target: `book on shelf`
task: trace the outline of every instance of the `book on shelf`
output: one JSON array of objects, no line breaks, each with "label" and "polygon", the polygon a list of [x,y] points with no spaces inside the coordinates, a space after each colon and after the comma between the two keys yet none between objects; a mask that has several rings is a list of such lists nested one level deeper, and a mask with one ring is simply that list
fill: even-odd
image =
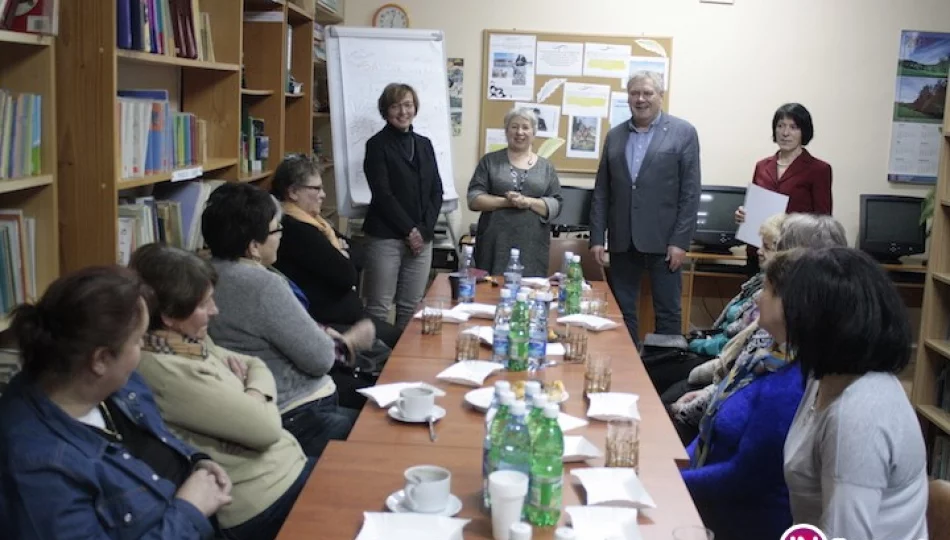
[{"label": "book on shelf", "polygon": [[5,315],[11,312],[13,308],[21,303],[35,299],[36,290],[35,219],[24,215],[21,209],[0,209],[0,314]]},{"label": "book on shelf", "polygon": [[209,13],[201,13],[198,0],[115,0],[117,9],[117,30],[116,45],[122,49],[214,62],[215,58]]},{"label": "book on shelf", "polygon": [[266,170],[269,156],[269,137],[265,133],[265,123],[263,119],[253,117],[249,115],[246,106],[242,117],[241,149],[241,174],[256,174]]},{"label": "book on shelf", "polygon": [[326,54],[325,35],[325,30],[323,25],[317,22],[313,22],[313,45],[314,57],[325,62],[327,58]]},{"label": "book on shelf", "polygon": [[119,264],[127,265],[133,252],[139,247],[150,243],[159,242],[191,251],[195,251],[204,246],[200,228],[201,214],[211,192],[226,181],[208,179],[166,185],[157,189],[152,196],[140,197],[133,199],[120,199],[118,210],[118,225],[117,260]]},{"label": "book on shelf", "polygon": [[17,94],[8,90],[0,89],[0,179],[17,178],[38,175],[42,170],[41,153],[42,131],[42,95],[23,93]]},{"label": "book on shelf", "polygon": [[171,171],[204,163],[207,159],[207,132],[206,121],[199,119],[194,114],[172,111],[166,89],[131,89],[118,91],[120,135],[121,178],[135,178]]},{"label": "book on shelf", "polygon": [[59,25],[60,0],[0,0],[0,29],[21,32],[51,35],[58,35]]}]

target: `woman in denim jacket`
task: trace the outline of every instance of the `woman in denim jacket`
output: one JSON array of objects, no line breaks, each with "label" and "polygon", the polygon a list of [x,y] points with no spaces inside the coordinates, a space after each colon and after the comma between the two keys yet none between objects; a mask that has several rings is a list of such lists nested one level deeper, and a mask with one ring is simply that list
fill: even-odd
[{"label": "woman in denim jacket", "polygon": [[150,391],[135,370],[139,362],[141,341],[150,320],[143,296],[149,293],[131,271],[116,267],[92,267],[54,281],[37,305],[25,304],[15,309],[11,328],[21,347],[23,371],[13,379],[0,400],[0,482],[4,535],[21,540],[42,539],[209,539],[214,533],[211,517],[230,500],[231,481],[220,466],[175,438],[164,426]]}]

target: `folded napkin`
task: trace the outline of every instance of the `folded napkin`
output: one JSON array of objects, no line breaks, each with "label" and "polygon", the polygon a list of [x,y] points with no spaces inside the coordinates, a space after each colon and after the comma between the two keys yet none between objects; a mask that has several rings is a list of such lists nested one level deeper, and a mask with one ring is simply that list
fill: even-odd
[{"label": "folded napkin", "polygon": [[567,323],[578,323],[583,325],[589,330],[596,332],[617,328],[620,324],[615,321],[601,317],[587,314],[574,314],[557,318],[557,322],[562,324]]},{"label": "folded napkin", "polygon": [[575,462],[580,462],[601,457],[603,453],[590,441],[582,436],[564,436],[564,450],[562,456],[562,461],[566,463]]},{"label": "folded napkin", "polygon": [[373,401],[381,408],[390,408],[399,398],[400,392],[404,389],[412,387],[427,387],[433,389],[436,397],[441,397],[445,396],[445,392],[438,388],[427,383],[421,382],[404,382],[379,385],[371,387],[359,389],[357,391]]},{"label": "folded napkin", "polygon": [[[490,326],[476,326],[463,331],[463,333],[477,336],[480,342],[486,345],[490,346],[493,344],[494,336],[493,328]],[[546,347],[546,356],[564,356],[565,352],[563,344],[559,343],[548,343]]]},{"label": "folded napkin", "polygon": [[462,314],[466,314],[470,317],[480,318],[494,320],[496,305],[477,303],[460,303],[451,309],[451,311]]},{"label": "folded napkin", "polygon": [[638,510],[631,508],[592,506],[567,506],[564,511],[570,516],[570,521],[578,539],[587,540],[640,540],[641,537],[637,521]]},{"label": "folded napkin", "polygon": [[636,508],[656,508],[655,502],[647,492],[633,468],[627,468],[590,467],[571,470],[571,475],[580,480],[586,492],[588,506],[606,503],[607,506],[632,506]]},{"label": "folded napkin", "polygon": [[[429,308],[429,311],[433,312],[440,311],[442,315],[442,319],[444,323],[460,323],[468,321],[470,317],[469,315],[463,312],[452,309],[444,309],[438,310]],[[415,313],[414,318],[417,319],[421,319],[423,314],[423,310],[418,311],[420,312]]]},{"label": "folded napkin", "polygon": [[569,415],[565,413],[561,412],[558,417],[558,423],[562,431],[565,432],[585,426],[589,424],[586,420]]},{"label": "folded napkin", "polygon": [[550,282],[549,278],[541,277],[529,277],[523,278],[521,282],[523,286],[535,288],[542,288],[550,286]]},{"label": "folded napkin", "polygon": [[469,360],[456,363],[439,373],[436,377],[437,379],[467,386],[480,387],[488,376],[496,371],[503,369],[503,367],[500,363],[478,360]]},{"label": "folded napkin", "polygon": [[588,418],[604,421],[608,421],[614,419],[625,419],[640,420],[638,408],[638,395],[629,393],[609,392],[603,393],[594,393],[588,394],[589,406],[587,413]]},{"label": "folded napkin", "polygon": [[445,517],[431,514],[411,513],[364,512],[364,522],[356,540],[463,540],[462,530],[471,520]]}]

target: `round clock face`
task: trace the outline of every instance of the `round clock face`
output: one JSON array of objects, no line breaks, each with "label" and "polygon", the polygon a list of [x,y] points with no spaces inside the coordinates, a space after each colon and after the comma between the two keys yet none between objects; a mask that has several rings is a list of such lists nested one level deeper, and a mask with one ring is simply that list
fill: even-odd
[{"label": "round clock face", "polygon": [[409,28],[409,20],[408,15],[402,7],[391,4],[387,4],[378,9],[374,17],[374,26],[386,28]]}]

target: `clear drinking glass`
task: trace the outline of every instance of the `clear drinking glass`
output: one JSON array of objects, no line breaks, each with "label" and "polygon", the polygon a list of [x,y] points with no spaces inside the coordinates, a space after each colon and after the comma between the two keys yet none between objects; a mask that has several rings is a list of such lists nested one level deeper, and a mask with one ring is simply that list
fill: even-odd
[{"label": "clear drinking glass", "polygon": [[423,302],[422,313],[422,334],[427,335],[434,335],[441,334],[443,322],[443,317],[442,312],[447,304],[442,298],[437,299],[428,299]]},{"label": "clear drinking glass", "polygon": [[612,371],[611,366],[611,357],[603,354],[595,353],[589,353],[587,359],[585,375],[585,397],[589,394],[606,392],[610,392]]},{"label": "clear drinking glass", "polygon": [[478,360],[480,349],[480,343],[478,335],[476,331],[478,325],[466,322],[459,325],[459,331],[456,341],[456,362],[468,360]]},{"label": "clear drinking glass", "polygon": [[613,419],[608,422],[606,445],[606,467],[615,467],[632,468],[639,472],[639,421],[634,419]]},{"label": "clear drinking glass", "polygon": [[582,298],[582,313],[602,317],[606,316],[606,296],[604,291],[590,289],[592,290],[584,291]]},{"label": "clear drinking glass", "polygon": [[565,350],[564,359],[564,363],[584,363],[588,355],[588,331],[586,327],[580,324],[565,323],[564,327],[563,336],[563,345]]}]

